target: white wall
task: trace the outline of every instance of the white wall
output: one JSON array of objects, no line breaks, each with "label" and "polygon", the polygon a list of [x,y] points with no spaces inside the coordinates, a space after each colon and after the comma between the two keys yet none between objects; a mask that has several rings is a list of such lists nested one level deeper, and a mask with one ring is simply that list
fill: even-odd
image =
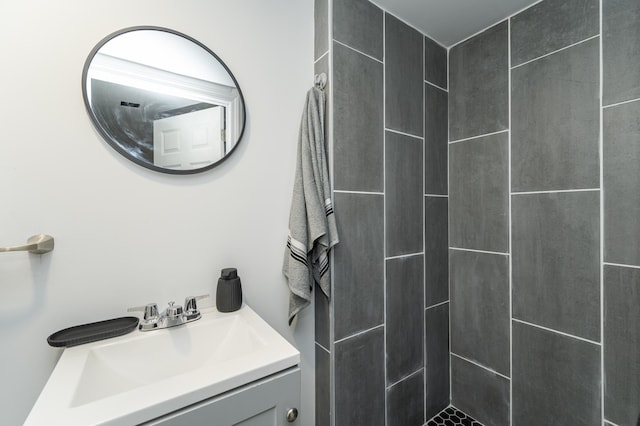
[{"label": "white wall", "polygon": [[[301,351],[303,371],[302,425],[313,425],[313,314],[310,308],[302,315],[294,333],[286,326],[287,290],[280,268],[286,237],[299,122],[305,95],[313,80],[313,0],[113,0],[106,2],[79,0],[50,1],[10,0],[0,2],[0,122],[4,129],[0,143],[0,245],[18,244],[34,233],[49,233],[57,239],[55,252],[40,257],[23,253],[0,253],[0,314],[1,368],[0,407],[3,425],[22,424],[61,352],[48,346],[45,338],[54,331],[73,325],[127,315],[125,308],[150,302],[182,301],[189,294],[215,293],[215,284],[221,267],[238,266],[247,302]],[[94,44],[113,31],[135,25],[153,25],[171,28],[196,38],[217,53],[231,69],[244,92],[248,114],[246,135],[230,160],[207,174],[191,176],[160,175],[135,165],[117,155],[94,131],[83,105],[80,80],[84,61]]]}]

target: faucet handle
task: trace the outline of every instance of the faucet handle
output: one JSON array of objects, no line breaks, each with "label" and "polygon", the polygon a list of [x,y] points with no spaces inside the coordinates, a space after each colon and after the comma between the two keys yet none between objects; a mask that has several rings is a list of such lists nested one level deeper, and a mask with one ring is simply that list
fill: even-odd
[{"label": "faucet handle", "polygon": [[190,296],[186,298],[185,299],[184,306],[184,310],[188,313],[193,313],[198,311],[197,304],[197,300],[201,300],[210,296],[209,294],[203,294],[205,295],[195,296]]},{"label": "faucet handle", "polygon": [[150,303],[144,306],[131,307],[127,309],[127,312],[134,312],[139,311],[144,312],[143,319],[147,321],[153,320],[158,318],[158,309],[156,303]]},{"label": "faucet handle", "polygon": [[183,310],[182,306],[178,305],[177,304],[176,306],[174,301],[170,301],[169,303],[168,301],[168,307],[166,308],[165,315],[169,318],[173,319],[177,318],[181,315],[183,314]]}]

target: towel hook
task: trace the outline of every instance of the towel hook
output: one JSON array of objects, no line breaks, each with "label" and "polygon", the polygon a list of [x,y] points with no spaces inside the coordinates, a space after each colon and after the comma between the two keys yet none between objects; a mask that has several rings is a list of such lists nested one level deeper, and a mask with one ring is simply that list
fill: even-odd
[{"label": "towel hook", "polygon": [[26,245],[17,246],[9,247],[0,247],[0,252],[27,251],[31,253],[38,254],[43,254],[52,251],[54,248],[54,239],[52,236],[44,234],[38,234],[28,238]]},{"label": "towel hook", "polygon": [[317,88],[323,91],[325,87],[327,82],[327,77],[326,73],[319,73],[321,74],[316,74],[314,79],[314,83]]}]

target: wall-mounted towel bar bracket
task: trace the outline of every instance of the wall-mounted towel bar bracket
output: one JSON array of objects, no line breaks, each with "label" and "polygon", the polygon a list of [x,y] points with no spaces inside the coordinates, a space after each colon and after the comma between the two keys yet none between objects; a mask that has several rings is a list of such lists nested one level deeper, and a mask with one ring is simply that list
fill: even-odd
[{"label": "wall-mounted towel bar bracket", "polygon": [[43,254],[52,251],[54,248],[54,239],[52,236],[44,234],[40,234],[29,237],[26,245],[17,246],[11,247],[0,247],[0,252],[27,251],[31,253],[38,254]]}]

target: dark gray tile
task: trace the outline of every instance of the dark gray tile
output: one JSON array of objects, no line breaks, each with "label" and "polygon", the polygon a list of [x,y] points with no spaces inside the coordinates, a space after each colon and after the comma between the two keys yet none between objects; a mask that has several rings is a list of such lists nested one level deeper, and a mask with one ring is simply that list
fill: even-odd
[{"label": "dark gray tile", "polygon": [[507,252],[509,247],[508,210],[509,193],[508,174],[508,137],[507,132],[466,141],[450,144],[449,151],[449,164],[450,192],[449,196],[450,212],[449,222],[450,226],[450,246],[455,247],[501,252]]},{"label": "dark gray tile", "polygon": [[330,318],[329,301],[324,292],[319,290],[314,292],[315,316],[315,341],[326,348],[330,348]]},{"label": "dark gray tile", "polygon": [[604,265],[604,341],[605,417],[619,425],[636,425],[640,419],[640,306],[640,270],[636,269]]},{"label": "dark gray tile", "polygon": [[450,140],[453,141],[503,130],[508,128],[509,119],[508,114],[508,22],[505,21],[452,48],[449,53],[449,94]]},{"label": "dark gray tile", "polygon": [[449,299],[449,282],[448,227],[448,199],[445,197],[425,197],[425,239],[424,243],[425,251],[425,299],[426,307],[434,305]]},{"label": "dark gray tile", "polygon": [[450,250],[451,320],[451,351],[465,358],[485,366],[506,376],[510,376],[510,321],[509,260],[508,256],[455,250]]},{"label": "dark gray tile", "polygon": [[640,62],[640,45],[637,41],[640,37],[640,4],[635,0],[609,0],[603,2],[603,101],[604,105],[640,98],[640,74],[637,69]]},{"label": "dark gray tile", "polygon": [[423,367],[424,363],[423,345],[424,331],[424,298],[423,281],[424,261],[422,255],[405,257],[386,260],[386,345],[387,373],[388,383],[393,383]]},{"label": "dark gray tile", "polygon": [[513,317],[549,328],[596,341],[600,341],[600,283],[599,260],[600,255],[599,192],[575,192],[516,195],[512,196],[512,267]]},{"label": "dark gray tile", "polygon": [[411,376],[396,384],[387,391],[387,402],[388,406],[387,413],[387,426],[419,426],[423,425],[425,421],[424,414],[424,375],[422,371]]},{"label": "dark gray tile", "polygon": [[425,83],[425,163],[424,167],[425,171],[425,183],[424,190],[426,194],[437,194],[446,195],[448,190],[447,164],[448,152],[448,131],[447,127],[448,119],[448,93]]},{"label": "dark gray tile", "polygon": [[382,10],[367,0],[337,0],[333,2],[333,35],[334,39],[375,58],[381,61],[383,60],[383,14]]},{"label": "dark gray tile", "polygon": [[452,372],[452,405],[484,424],[496,426],[505,426],[509,424],[510,385],[509,380],[483,368],[452,355],[451,360]]},{"label": "dark gray tile", "polygon": [[314,0],[314,59],[316,60],[321,56],[328,51],[329,47],[328,24],[329,20],[328,11],[328,0]]},{"label": "dark gray tile", "polygon": [[391,129],[418,136],[423,136],[423,62],[423,36],[417,31],[391,15],[385,13],[385,82],[386,128]]},{"label": "dark gray tile", "polygon": [[640,265],[640,216],[636,213],[640,208],[640,139],[640,123],[637,119],[640,115],[640,103],[635,102],[604,109],[603,116],[603,148],[604,158],[603,163],[604,197],[604,249],[605,261],[609,262],[636,265]]},{"label": "dark gray tile", "polygon": [[335,193],[334,196],[337,225],[341,242],[334,248],[334,284],[333,288],[334,318],[334,337],[338,340],[354,333],[382,324],[384,320],[384,283],[383,208],[384,200],[382,195]]},{"label": "dark gray tile", "polygon": [[599,186],[599,153],[598,148],[599,126],[599,39],[593,39],[519,67],[512,71],[512,191],[528,191],[594,188]]},{"label": "dark gray tile", "polygon": [[425,319],[425,360],[426,382],[426,419],[430,419],[450,404],[450,393],[449,364],[450,360],[449,349],[449,304],[445,303],[426,310]]},{"label": "dark gray tile", "polygon": [[383,68],[382,64],[334,42],[333,55],[334,117],[334,187],[338,190],[346,190],[376,192],[383,192],[383,108]]},{"label": "dark gray tile", "polygon": [[511,65],[515,66],[599,34],[599,0],[546,0],[536,4],[511,18]]},{"label": "dark gray tile", "polygon": [[424,79],[429,82],[447,90],[447,72],[448,68],[447,53],[447,49],[428,37],[425,37],[424,41],[425,69]]},{"label": "dark gray tile", "polygon": [[422,235],[423,217],[422,171],[423,167],[423,140],[387,131],[385,149],[385,178],[386,240],[386,257],[415,253],[423,251],[423,239]]},{"label": "dark gray tile", "polygon": [[384,365],[384,329],[381,327],[335,344],[335,426],[385,426],[385,388]]},{"label": "dark gray tile", "polygon": [[315,345],[315,400],[315,425],[330,425],[330,414],[331,410],[330,401],[330,354],[325,350],[317,345]]},{"label": "dark gray tile", "polygon": [[601,425],[601,370],[600,349],[597,345],[514,321],[513,326],[513,343],[512,410],[513,424],[522,425]]}]

